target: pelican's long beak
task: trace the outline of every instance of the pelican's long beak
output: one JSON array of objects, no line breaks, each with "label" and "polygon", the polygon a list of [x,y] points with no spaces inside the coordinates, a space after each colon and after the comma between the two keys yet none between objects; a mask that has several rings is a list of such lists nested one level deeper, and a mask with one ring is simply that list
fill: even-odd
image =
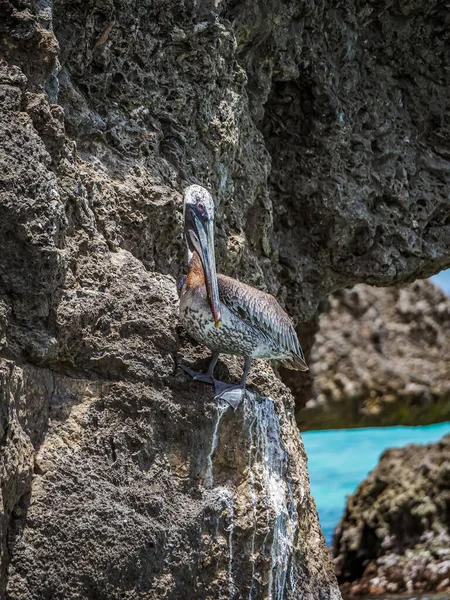
[{"label": "pelican's long beak", "polygon": [[222,324],[221,318],[220,303],[218,288],[215,259],[214,238],[214,224],[213,220],[209,220],[204,223],[195,215],[195,223],[202,253],[202,260],[206,281],[206,287],[216,328],[220,328]]}]

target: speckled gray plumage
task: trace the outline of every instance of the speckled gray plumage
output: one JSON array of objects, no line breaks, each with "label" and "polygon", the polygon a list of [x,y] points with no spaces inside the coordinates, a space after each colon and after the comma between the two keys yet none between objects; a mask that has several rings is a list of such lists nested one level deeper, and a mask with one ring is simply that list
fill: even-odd
[{"label": "speckled gray plumage", "polygon": [[187,331],[198,341],[215,352],[283,361],[297,356],[304,361],[303,354],[292,323],[288,316],[273,297],[229,277],[219,274],[217,278],[221,303],[222,325],[219,329],[215,327],[207,294],[204,286],[193,288],[184,285],[180,299],[180,318]]},{"label": "speckled gray plumage", "polygon": [[292,321],[273,296],[227,276],[219,274],[217,278],[221,301],[225,305],[244,322],[270,338],[272,342],[276,347],[278,356],[262,356],[262,358],[279,358],[284,357],[289,358],[294,355],[300,357],[302,361],[305,361],[303,353]]}]

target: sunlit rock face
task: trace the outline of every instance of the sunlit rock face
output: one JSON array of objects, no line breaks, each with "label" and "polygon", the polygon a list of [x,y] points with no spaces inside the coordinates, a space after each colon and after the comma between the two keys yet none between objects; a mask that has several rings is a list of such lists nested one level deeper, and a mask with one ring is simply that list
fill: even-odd
[{"label": "sunlit rock face", "polygon": [[242,406],[235,412],[228,405],[215,402],[201,384],[180,383],[170,389],[118,382],[94,381],[54,376],[49,411],[49,428],[35,456],[31,495],[26,493],[19,503],[10,526],[11,557],[7,583],[7,598],[42,598],[45,593],[62,598],[151,598],[239,598],[280,600],[286,598],[340,598],[330,563],[325,558],[325,549],[309,487],[305,455],[295,422],[292,397],[274,378],[266,377],[260,385],[276,393],[277,401],[249,392]]},{"label": "sunlit rock face", "polygon": [[[11,598],[138,597],[203,599],[217,595],[264,594],[277,598],[331,598],[337,594],[309,491],[304,458],[292,420],[287,429],[283,419],[292,402],[262,362],[255,366],[250,383],[262,397],[233,415],[227,410],[216,431],[217,448],[211,452],[218,415],[209,390],[188,381],[175,369],[180,353],[197,360],[202,350],[188,342],[178,325],[175,280],[185,269],[185,249],[181,236],[181,191],[186,184],[200,183],[210,188],[216,200],[218,269],[276,294],[298,324],[314,315],[321,297],[337,287],[361,281],[385,285],[429,274],[449,264],[448,171],[446,38],[448,13],[441,2],[387,7],[355,3],[331,11],[328,2],[169,0],[123,2],[39,1],[6,0],[2,3],[0,85],[0,345],[3,381],[0,429],[2,457],[1,595]],[[262,413],[269,415],[277,468],[263,464],[255,432],[264,429]],[[239,370],[234,360],[218,366],[222,377],[237,377]],[[222,462],[228,447],[236,461]]]}]

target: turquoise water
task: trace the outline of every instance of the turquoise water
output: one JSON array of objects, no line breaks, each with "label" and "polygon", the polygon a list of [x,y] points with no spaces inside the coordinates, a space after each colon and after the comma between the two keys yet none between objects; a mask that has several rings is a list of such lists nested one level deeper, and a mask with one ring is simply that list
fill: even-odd
[{"label": "turquoise water", "polygon": [[353,493],[358,485],[375,466],[381,453],[389,447],[398,447],[413,443],[424,444],[437,441],[444,435],[450,433],[450,422],[420,427],[397,427],[312,431],[301,433],[308,456],[308,466],[311,482],[311,491],[316,501],[320,520],[327,544],[331,546],[333,532],[343,513],[347,494]]}]

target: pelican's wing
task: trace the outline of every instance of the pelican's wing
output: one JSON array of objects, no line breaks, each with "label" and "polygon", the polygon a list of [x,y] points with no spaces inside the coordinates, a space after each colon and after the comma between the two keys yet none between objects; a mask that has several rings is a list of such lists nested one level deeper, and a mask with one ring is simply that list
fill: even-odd
[{"label": "pelican's wing", "polygon": [[217,278],[220,298],[222,303],[237,316],[248,324],[259,329],[276,342],[281,351],[285,351],[287,356],[292,355],[292,359],[281,361],[284,366],[298,370],[309,370],[306,362],[293,325],[291,320],[272,295],[263,292],[227,276],[218,274]]}]

